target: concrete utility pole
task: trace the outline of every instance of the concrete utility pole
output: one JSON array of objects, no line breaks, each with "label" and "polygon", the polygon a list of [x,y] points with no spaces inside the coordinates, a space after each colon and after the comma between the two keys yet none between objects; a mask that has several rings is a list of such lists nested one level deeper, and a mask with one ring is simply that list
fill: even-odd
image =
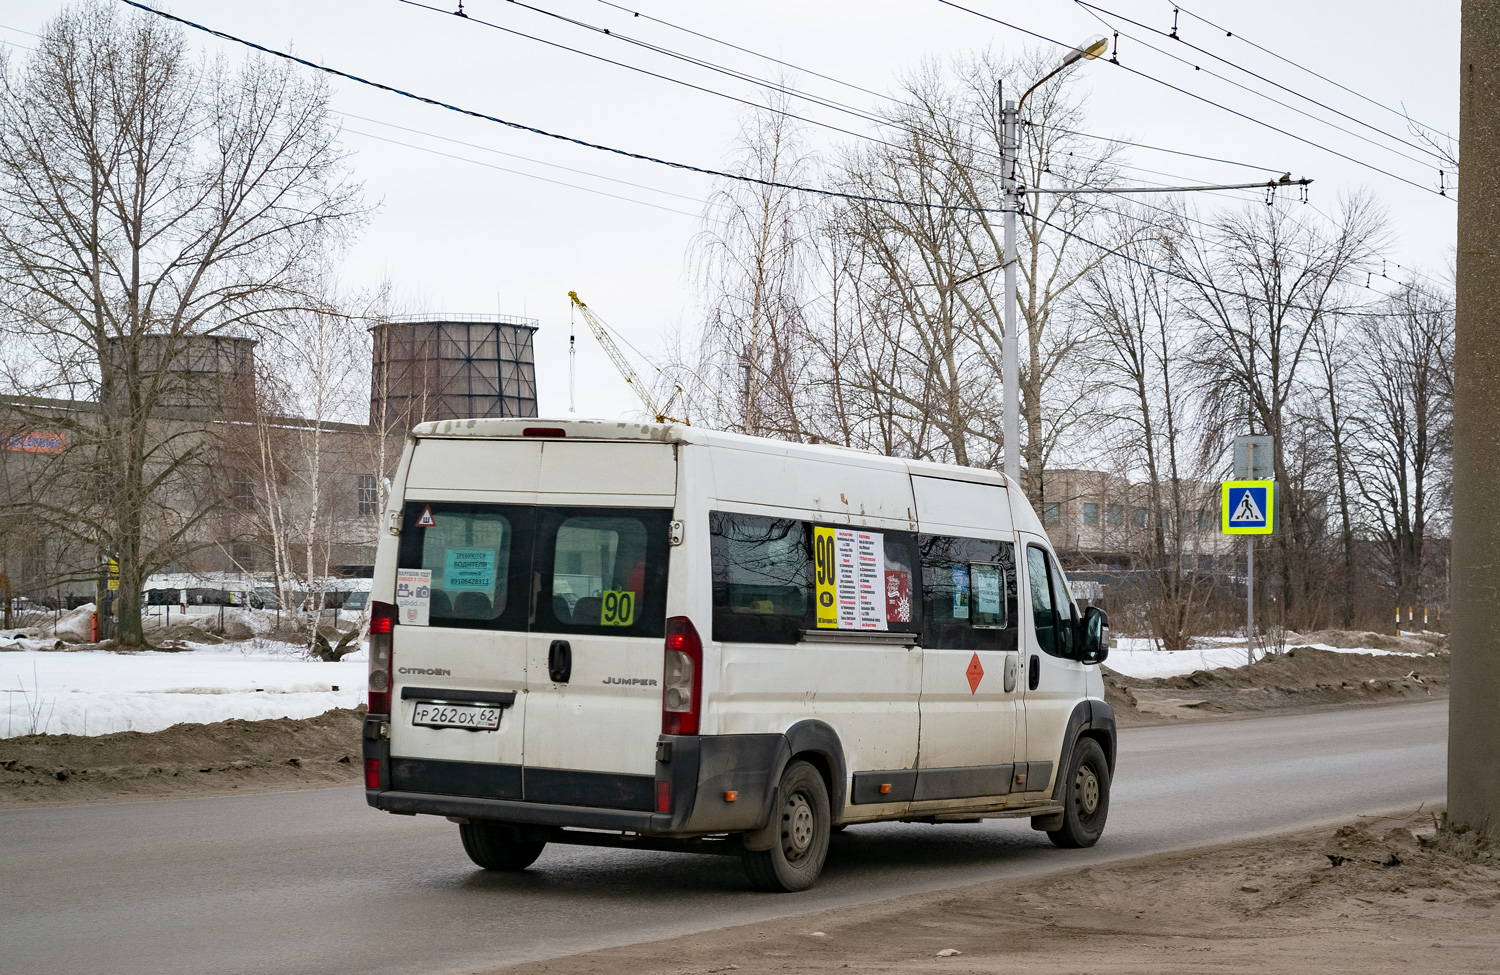
[{"label": "concrete utility pole", "polygon": [[1456,325],[1453,467],[1451,676],[1448,781],[1449,822],[1500,833],[1500,740],[1496,740],[1500,710],[1500,409],[1493,398],[1500,387],[1500,67],[1494,56],[1500,49],[1500,7],[1491,0],[1463,0],[1461,9],[1460,136],[1462,173],[1458,193]]}]

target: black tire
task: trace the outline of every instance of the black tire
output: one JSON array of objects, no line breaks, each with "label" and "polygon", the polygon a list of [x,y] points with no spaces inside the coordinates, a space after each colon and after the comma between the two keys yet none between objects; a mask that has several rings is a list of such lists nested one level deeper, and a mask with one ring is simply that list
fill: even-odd
[{"label": "black tire", "polygon": [[1064,809],[1062,827],[1047,834],[1053,845],[1062,848],[1083,848],[1093,846],[1103,833],[1108,813],[1110,789],[1110,772],[1103,748],[1092,738],[1082,738],[1075,744],[1066,777],[1063,782],[1062,798]]},{"label": "black tire", "polygon": [[811,887],[819,875],[826,859],[831,831],[831,813],[827,787],[818,771],[807,762],[798,760],[788,764],[780,780],[777,796],[778,807],[772,811],[779,825],[779,836],[771,849],[763,851],[742,850],[742,861],[752,885],[759,890],[774,892],[797,892]]},{"label": "black tire", "polygon": [[526,869],[538,858],[546,845],[544,840],[523,840],[515,828],[503,824],[484,822],[460,823],[460,833],[465,851],[473,862],[486,870],[516,872]]}]

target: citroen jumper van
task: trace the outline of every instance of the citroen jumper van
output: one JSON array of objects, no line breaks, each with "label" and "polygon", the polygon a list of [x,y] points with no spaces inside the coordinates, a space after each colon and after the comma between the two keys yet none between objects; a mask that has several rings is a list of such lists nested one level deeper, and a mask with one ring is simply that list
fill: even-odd
[{"label": "citroen jumper van", "polygon": [[972,822],[991,817],[1025,817],[1063,848],[1093,845],[1105,826],[1116,751],[1116,724],[1096,665],[1107,655],[1102,611],[1078,611],[1042,526],[1017,487],[993,472],[668,425],[568,420],[477,419],[422,424],[414,430],[398,468],[379,544],[373,584],[368,716],[363,727],[367,801],[389,813],[442,815],[457,823],[467,855],[486,870],[525,870],[550,842],[737,855],[755,887],[794,892],[816,881],[836,827],[881,821]]}]

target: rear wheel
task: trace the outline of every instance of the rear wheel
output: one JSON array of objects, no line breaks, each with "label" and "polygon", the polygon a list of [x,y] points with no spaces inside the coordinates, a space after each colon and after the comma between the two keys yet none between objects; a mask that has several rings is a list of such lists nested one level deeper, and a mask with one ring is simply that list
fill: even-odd
[{"label": "rear wheel", "polygon": [[742,860],[752,885],[761,890],[777,892],[793,892],[807,889],[817,880],[826,859],[831,828],[830,803],[827,788],[821,776],[813,766],[803,761],[794,761],[788,765],[781,778],[778,790],[778,805],[772,814],[779,822],[776,841],[768,851],[743,850]]},{"label": "rear wheel", "polygon": [[513,872],[524,870],[538,858],[547,843],[543,840],[528,840],[521,837],[517,829],[503,824],[484,822],[460,823],[460,833],[465,851],[475,864],[487,870]]},{"label": "rear wheel", "polygon": [[1081,848],[1093,846],[1102,835],[1107,817],[1110,791],[1110,775],[1107,761],[1101,746],[1092,738],[1083,738],[1076,743],[1064,783],[1062,825],[1058,830],[1048,830],[1049,839],[1057,846],[1063,848]]}]

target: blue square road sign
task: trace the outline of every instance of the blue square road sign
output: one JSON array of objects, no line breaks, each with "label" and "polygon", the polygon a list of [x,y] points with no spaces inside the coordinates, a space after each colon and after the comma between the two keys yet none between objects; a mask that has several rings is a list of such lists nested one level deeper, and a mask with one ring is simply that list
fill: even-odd
[{"label": "blue square road sign", "polygon": [[1222,534],[1271,534],[1274,523],[1274,482],[1267,480],[1252,481],[1229,481],[1223,483],[1221,500],[1222,522]]}]

